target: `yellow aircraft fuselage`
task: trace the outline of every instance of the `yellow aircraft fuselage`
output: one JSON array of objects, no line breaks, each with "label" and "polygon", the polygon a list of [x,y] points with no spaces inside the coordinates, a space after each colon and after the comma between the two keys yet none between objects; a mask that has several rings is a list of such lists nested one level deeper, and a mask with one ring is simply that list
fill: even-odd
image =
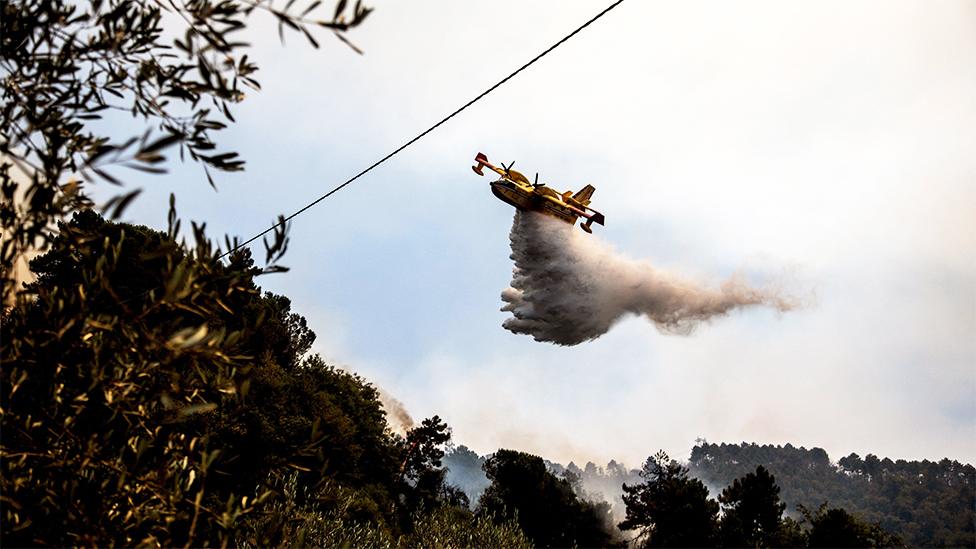
[{"label": "yellow aircraft fuselage", "polygon": [[558,194],[548,187],[535,187],[531,184],[526,184],[519,181],[521,174],[510,170],[511,178],[502,178],[490,184],[493,194],[504,202],[523,210],[538,211],[556,217],[569,223],[574,224],[578,216],[569,206],[563,203]]},{"label": "yellow aircraft fuselage", "polygon": [[574,195],[571,191],[560,193],[542,184],[533,184],[522,174],[516,170],[498,168],[489,163],[486,156],[480,153],[476,157],[477,166],[472,167],[476,174],[483,175],[482,168],[487,167],[501,176],[499,179],[490,183],[493,194],[501,200],[521,210],[534,211],[555,217],[573,225],[580,216],[588,220],[580,227],[587,232],[592,232],[591,224],[595,222],[602,225],[605,221],[604,215],[588,207],[595,188],[589,185]]}]

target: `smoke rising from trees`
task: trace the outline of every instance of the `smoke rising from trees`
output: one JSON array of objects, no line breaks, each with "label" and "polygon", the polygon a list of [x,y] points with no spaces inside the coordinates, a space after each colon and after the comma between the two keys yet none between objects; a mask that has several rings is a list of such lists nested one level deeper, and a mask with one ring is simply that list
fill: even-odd
[{"label": "smoke rising from trees", "polygon": [[415,422],[401,401],[392,396],[389,392],[378,386],[374,385],[377,390],[379,400],[386,415],[387,423],[394,433],[404,435],[411,429],[415,427]]},{"label": "smoke rising from trees", "polygon": [[795,304],[772,289],[752,287],[738,276],[733,276],[715,289],[707,288],[660,270],[648,263],[629,259],[616,252],[611,246],[592,235],[587,235],[558,220],[538,213],[517,211],[510,236],[514,266],[512,284],[502,292],[503,310],[513,314],[503,324],[504,328],[516,334],[528,334],[538,341],[570,346],[598,338],[627,314],[644,315],[663,333],[688,335],[702,322],[745,306],[768,306],[783,312],[793,309]]}]

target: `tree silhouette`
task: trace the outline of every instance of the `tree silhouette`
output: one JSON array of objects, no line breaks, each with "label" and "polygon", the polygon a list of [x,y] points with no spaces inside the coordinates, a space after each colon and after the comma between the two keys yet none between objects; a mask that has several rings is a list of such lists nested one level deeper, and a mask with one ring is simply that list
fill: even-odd
[{"label": "tree silhouette", "polygon": [[716,538],[717,519],[719,504],[708,497],[708,488],[699,480],[689,478],[687,468],[670,459],[665,452],[661,451],[647,459],[640,474],[644,482],[634,485],[623,485],[623,499],[626,505],[626,519],[618,525],[623,530],[638,530],[637,542],[640,547],[700,547],[712,545]]},{"label": "tree silhouette", "polygon": [[[437,415],[422,421],[421,425],[409,430],[404,440],[400,442],[400,453],[404,456],[400,468],[401,489],[404,493],[404,508],[408,510],[424,509],[432,510],[444,504],[467,508],[469,504],[467,496],[458,488],[448,485],[445,480],[447,471],[442,467],[442,460],[445,453],[442,447],[450,441],[451,435],[448,427]],[[408,522],[411,517],[403,516],[404,520]]]},{"label": "tree silhouette", "polygon": [[867,524],[843,509],[835,508],[829,508],[825,502],[820,506],[816,512],[812,513],[804,507],[800,509],[806,521],[810,522],[810,530],[808,536],[808,548],[827,548],[846,547],[869,548],[893,547],[902,545],[900,539],[887,533],[877,524]]},{"label": "tree silhouette", "polygon": [[521,452],[502,449],[487,459],[483,467],[491,483],[482,495],[478,507],[478,515],[493,516],[498,520],[515,519],[536,547],[594,547],[615,546],[613,533],[607,530],[609,506],[582,501],[576,495],[569,480],[558,478],[547,470],[542,458]]},{"label": "tree silhouette", "polygon": [[719,497],[723,513],[720,529],[720,535],[723,545],[729,547],[769,547],[776,544],[778,531],[780,530],[782,515],[786,506],[779,498],[779,489],[774,478],[761,464],[754,473],[750,473],[739,479],[735,479],[732,484],[725,488]]}]

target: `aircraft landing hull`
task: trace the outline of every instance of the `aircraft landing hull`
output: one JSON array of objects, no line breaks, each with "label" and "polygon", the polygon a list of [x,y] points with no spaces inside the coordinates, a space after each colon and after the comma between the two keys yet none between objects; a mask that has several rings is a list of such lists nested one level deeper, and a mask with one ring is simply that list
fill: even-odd
[{"label": "aircraft landing hull", "polygon": [[525,190],[516,185],[504,180],[500,180],[490,183],[494,195],[501,200],[519,209],[529,211],[535,211],[555,217],[571,224],[575,224],[578,215],[568,208],[561,206],[534,193]]}]

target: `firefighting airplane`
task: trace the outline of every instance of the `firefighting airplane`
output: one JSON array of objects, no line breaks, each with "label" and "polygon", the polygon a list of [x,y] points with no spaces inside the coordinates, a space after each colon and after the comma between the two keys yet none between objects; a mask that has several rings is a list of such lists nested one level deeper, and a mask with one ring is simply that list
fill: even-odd
[{"label": "firefighting airplane", "polygon": [[512,165],[500,168],[492,165],[484,154],[479,152],[475,159],[477,165],[471,167],[477,174],[483,176],[483,168],[487,167],[501,176],[498,180],[490,183],[493,194],[501,200],[522,210],[537,211],[557,218],[574,225],[578,217],[582,217],[588,220],[579,227],[588,233],[592,233],[591,226],[594,222],[604,226],[604,215],[588,207],[595,189],[592,185],[587,185],[574,195],[571,191],[560,193],[538,182],[538,174],[536,174],[536,182],[532,183],[521,173],[512,169]]}]

